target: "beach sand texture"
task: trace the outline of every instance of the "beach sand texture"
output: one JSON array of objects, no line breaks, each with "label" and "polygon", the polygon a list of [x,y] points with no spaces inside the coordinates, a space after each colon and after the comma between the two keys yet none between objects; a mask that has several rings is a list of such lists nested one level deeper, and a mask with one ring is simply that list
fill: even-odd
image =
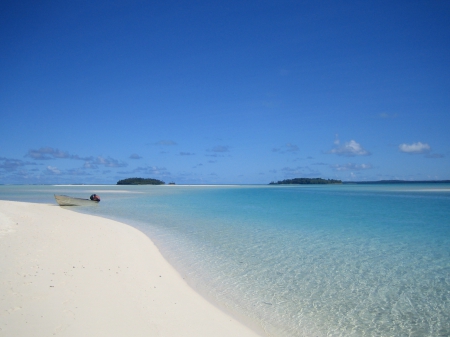
[{"label": "beach sand texture", "polygon": [[189,287],[181,277],[163,257],[149,238],[138,230],[122,223],[94,216],[82,214],[53,205],[0,201],[0,336],[187,336],[260,336],[211,304]]}]

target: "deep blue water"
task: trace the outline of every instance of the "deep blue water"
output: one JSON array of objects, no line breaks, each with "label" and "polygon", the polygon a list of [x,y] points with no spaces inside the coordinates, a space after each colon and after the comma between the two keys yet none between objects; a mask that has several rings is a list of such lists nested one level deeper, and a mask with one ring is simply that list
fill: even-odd
[{"label": "deep blue water", "polygon": [[76,210],[124,221],[147,233],[167,258],[197,291],[226,309],[261,326],[272,336],[450,336],[450,184],[406,184],[400,185],[253,186],[0,186],[0,199],[54,203],[53,192],[85,197],[94,192],[101,195],[102,201],[98,206],[81,208]]}]

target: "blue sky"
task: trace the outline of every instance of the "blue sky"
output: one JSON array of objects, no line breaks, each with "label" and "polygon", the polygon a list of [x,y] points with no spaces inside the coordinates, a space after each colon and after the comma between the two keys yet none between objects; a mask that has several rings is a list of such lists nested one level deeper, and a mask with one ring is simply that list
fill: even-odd
[{"label": "blue sky", "polygon": [[151,1],[2,1],[0,7],[0,184],[114,183],[126,177],[148,177],[184,184],[262,183],[296,177],[317,177],[350,180],[404,179],[409,180],[450,179],[450,3],[445,1]]}]

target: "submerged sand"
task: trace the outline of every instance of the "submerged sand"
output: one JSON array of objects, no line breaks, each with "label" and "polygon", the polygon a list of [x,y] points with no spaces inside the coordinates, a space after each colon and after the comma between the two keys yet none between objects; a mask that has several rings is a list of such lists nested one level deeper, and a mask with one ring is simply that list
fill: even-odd
[{"label": "submerged sand", "polygon": [[140,231],[125,224],[103,218],[79,213],[53,205],[0,201],[0,336],[209,336],[260,336],[208,302],[188,286],[181,277],[163,257],[150,239]]}]

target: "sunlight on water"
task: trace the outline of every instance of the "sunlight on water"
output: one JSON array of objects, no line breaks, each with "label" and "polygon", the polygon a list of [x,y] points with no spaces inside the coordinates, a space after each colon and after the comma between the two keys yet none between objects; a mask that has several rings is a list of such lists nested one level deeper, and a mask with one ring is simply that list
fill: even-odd
[{"label": "sunlight on water", "polygon": [[[163,253],[196,290],[234,313],[238,313],[259,324],[272,336],[450,336],[450,194],[448,185],[411,185],[272,186],[214,187],[142,187],[96,187],[104,192],[100,207],[80,210],[125,221],[134,225],[148,234],[157,244]],[[88,195],[93,190],[84,186],[68,192]],[[39,190],[33,198],[39,198]]]}]

